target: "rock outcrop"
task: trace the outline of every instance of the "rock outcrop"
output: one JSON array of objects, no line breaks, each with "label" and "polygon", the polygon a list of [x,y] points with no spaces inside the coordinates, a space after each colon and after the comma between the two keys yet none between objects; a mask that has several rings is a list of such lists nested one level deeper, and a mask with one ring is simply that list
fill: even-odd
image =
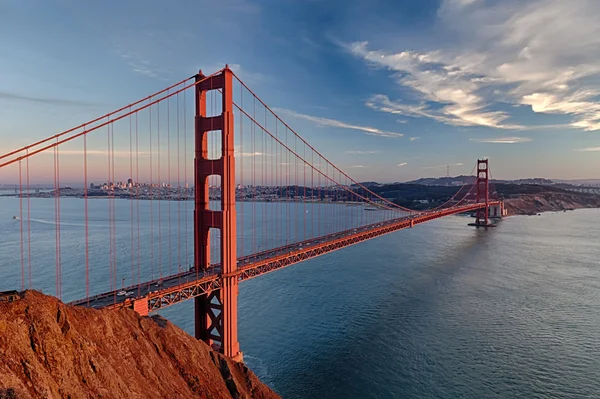
[{"label": "rock outcrop", "polygon": [[9,303],[0,303],[0,398],[254,398],[279,398],[276,394],[266,386],[243,364],[234,362],[215,352],[206,344],[195,339],[160,316],[142,317],[130,310],[98,310],[66,305],[55,298],[33,291],[26,291],[22,299]]},{"label": "rock outcrop", "polygon": [[505,207],[509,215],[534,215],[541,212],[570,210],[581,208],[595,208],[600,207],[600,196],[590,194],[572,193],[550,192],[545,193],[516,195],[504,200]]}]

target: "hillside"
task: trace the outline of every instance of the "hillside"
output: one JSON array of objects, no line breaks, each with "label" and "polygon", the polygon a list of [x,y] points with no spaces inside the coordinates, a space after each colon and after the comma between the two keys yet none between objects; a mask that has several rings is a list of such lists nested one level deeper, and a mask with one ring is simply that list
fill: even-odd
[{"label": "hillside", "polygon": [[12,303],[0,302],[0,398],[151,398],[279,398],[276,394],[258,380],[256,376],[244,365],[225,358],[161,317],[141,317],[130,310],[110,311],[68,306],[54,298],[32,291],[27,291],[23,298]]},{"label": "hillside", "polygon": [[[509,183],[495,183],[490,187],[495,191],[494,196],[504,200],[509,214],[534,214],[539,212],[564,210],[580,208],[600,207],[600,195],[591,194],[569,191],[560,187],[535,184],[528,184],[520,182],[519,184]],[[455,186],[428,185],[401,183],[394,183],[370,187],[374,192],[400,205],[411,209],[422,210],[434,208],[443,204],[455,195],[460,188]],[[462,198],[471,187],[467,185],[455,198]]]},{"label": "hillside", "polygon": [[600,196],[568,192],[542,192],[537,194],[527,194],[515,195],[510,198],[505,199],[504,203],[509,215],[533,215],[542,212],[571,210],[581,208],[600,208]]}]

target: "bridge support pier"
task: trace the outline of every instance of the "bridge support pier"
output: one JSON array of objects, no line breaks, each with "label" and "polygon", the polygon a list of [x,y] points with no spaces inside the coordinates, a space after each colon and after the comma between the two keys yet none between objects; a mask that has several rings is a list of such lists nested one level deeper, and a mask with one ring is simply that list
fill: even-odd
[{"label": "bridge support pier", "polygon": [[496,226],[489,221],[490,214],[489,197],[489,166],[488,159],[479,160],[478,158],[477,165],[476,196],[476,203],[485,203],[485,207],[477,209],[475,223],[468,224],[471,226],[480,227],[494,227]]},{"label": "bridge support pier", "polygon": [[[194,238],[194,258],[196,271],[201,272],[210,266],[210,245],[209,232],[211,228],[221,229],[220,256],[222,285],[220,289],[195,299],[195,336],[234,360],[243,361],[237,336],[237,303],[238,287],[236,237],[235,178],[232,72],[227,66],[220,74],[207,78],[201,72],[196,76],[195,159],[194,169],[195,181]],[[221,211],[211,210],[209,206],[209,187],[208,178],[212,175],[221,175]],[[207,116],[206,93],[212,90],[220,90],[222,100],[222,114],[214,116]],[[221,131],[221,158],[209,160],[208,151],[209,146],[208,139],[209,132]]]}]

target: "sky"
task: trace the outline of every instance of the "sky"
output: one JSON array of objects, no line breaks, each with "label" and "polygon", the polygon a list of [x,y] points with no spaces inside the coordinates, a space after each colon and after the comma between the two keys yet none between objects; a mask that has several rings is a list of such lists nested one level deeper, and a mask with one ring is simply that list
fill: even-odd
[{"label": "sky", "polygon": [[7,0],[0,2],[0,147],[2,153],[94,118],[196,73],[200,69],[210,74],[227,64],[309,143],[357,180],[405,181],[422,177],[445,176],[449,165],[451,175],[468,174],[478,158],[489,157],[494,178],[509,179],[536,177],[565,179],[600,178],[600,2],[596,0],[316,0],[183,0],[170,2],[151,0],[84,2],[73,0]]}]

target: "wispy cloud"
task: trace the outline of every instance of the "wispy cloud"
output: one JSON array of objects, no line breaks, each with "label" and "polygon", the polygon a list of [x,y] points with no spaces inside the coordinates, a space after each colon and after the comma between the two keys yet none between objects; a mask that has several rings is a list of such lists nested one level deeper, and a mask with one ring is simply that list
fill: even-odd
[{"label": "wispy cloud", "polygon": [[229,67],[241,80],[250,85],[254,85],[258,84],[262,82],[266,79],[265,75],[258,72],[253,72],[248,70],[240,65],[235,63],[231,64],[221,62],[219,63],[215,63],[207,68],[206,74],[212,73],[221,69],[228,65]]},{"label": "wispy cloud", "polygon": [[496,138],[472,138],[468,140],[471,141],[481,143],[506,144],[512,144],[530,142],[533,140],[531,138],[523,137],[498,137]]},{"label": "wispy cloud", "polygon": [[168,53],[171,49],[170,41],[174,39],[166,32],[162,32],[159,30],[137,29],[131,29],[126,31],[114,32],[108,45],[129,67],[134,72],[152,78],[166,79],[171,72],[166,66],[165,60],[171,57]]},{"label": "wispy cloud", "polygon": [[153,78],[158,76],[158,67],[149,60],[141,57],[134,52],[127,52],[117,47],[117,53],[127,64],[133,72],[149,77]]},{"label": "wispy cloud", "polygon": [[365,168],[368,166],[362,165],[358,164],[360,165],[353,165],[347,167],[349,168]]},{"label": "wispy cloud", "polygon": [[366,102],[367,106],[373,109],[394,114],[416,117],[427,117],[446,124],[458,126],[483,126],[510,129],[517,129],[521,126],[502,123],[509,117],[506,113],[499,111],[490,111],[486,109],[488,105],[482,96],[477,93],[478,85],[468,80],[458,71],[456,65],[444,64],[439,54],[435,52],[425,53],[410,52],[392,53],[375,50],[368,50],[368,42],[357,42],[349,46],[350,51],[356,56],[360,57],[373,65],[385,67],[395,72],[395,78],[398,83],[414,90],[425,101],[447,104],[438,109],[432,108],[424,103],[416,104],[407,104],[391,100],[387,95],[381,94],[374,95]]},{"label": "wispy cloud", "polygon": [[412,141],[416,141],[420,139],[420,137],[416,136],[412,136],[414,137],[410,137],[409,140]]},{"label": "wispy cloud", "polygon": [[253,157],[268,156],[268,154],[259,152],[235,152],[235,156],[240,157]]},{"label": "wispy cloud", "polygon": [[407,162],[404,162],[399,164],[396,166],[400,167],[404,166],[408,164]]},{"label": "wispy cloud", "polygon": [[96,107],[98,104],[88,102],[84,101],[79,101],[66,99],[52,98],[43,98],[32,96],[22,95],[14,93],[4,92],[0,91],[0,100],[18,101],[22,101],[38,103],[52,105],[67,106],[86,107]]},{"label": "wispy cloud", "polygon": [[250,151],[246,151],[242,150],[241,146],[237,145],[235,146],[234,147],[234,155],[237,157],[254,157],[269,156],[269,154],[256,151],[252,152]]},{"label": "wispy cloud", "polygon": [[460,7],[464,7],[468,5],[470,5],[481,0],[447,0],[447,2],[454,6]]},{"label": "wispy cloud", "polygon": [[587,152],[596,152],[600,151],[600,147],[589,147],[587,148],[577,149],[574,151]]},{"label": "wispy cloud", "polygon": [[446,89],[432,89],[431,95],[424,94],[427,101],[435,101],[441,103],[450,103],[454,105],[448,105],[439,109],[433,109],[424,104],[414,105],[408,105],[398,101],[391,100],[387,95],[381,94],[374,95],[364,104],[368,107],[378,111],[407,116],[421,118],[429,118],[445,124],[457,126],[483,126],[506,129],[523,129],[522,125],[506,124],[501,123],[509,117],[506,113],[498,111],[484,111],[483,99],[470,95],[465,91]]},{"label": "wispy cloud", "polygon": [[361,155],[376,154],[380,152],[376,150],[375,150],[352,150],[344,152],[347,154],[354,155]]},{"label": "wispy cloud", "polygon": [[321,126],[326,126],[360,131],[367,135],[382,137],[402,137],[404,134],[380,130],[374,127],[354,125],[337,120],[326,118],[312,116],[295,112],[295,111],[284,109],[275,109],[275,112],[288,115],[295,118],[307,120]]},{"label": "wispy cloud", "polygon": [[464,164],[462,163],[452,163],[454,164],[441,165],[431,166],[427,166],[420,168],[423,169],[441,169],[446,168],[449,166],[461,166]]},{"label": "wispy cloud", "polygon": [[502,103],[529,107],[535,113],[571,116],[571,128],[589,131],[600,130],[600,83],[600,25],[597,21],[600,10],[600,2],[593,0],[533,0],[525,2],[517,0],[505,0],[498,2],[475,0],[443,0],[438,13],[440,30],[452,33],[456,39],[453,46],[421,51],[403,51],[397,52],[371,48],[367,42],[357,42],[344,46],[355,56],[375,67],[392,70],[392,77],[399,85],[412,90],[417,102],[406,103],[394,100],[383,94],[372,97],[366,105],[384,112],[413,117],[430,118],[442,123],[458,126],[481,126],[516,130],[538,128],[508,122],[511,116],[510,111],[500,111],[496,106]]}]

